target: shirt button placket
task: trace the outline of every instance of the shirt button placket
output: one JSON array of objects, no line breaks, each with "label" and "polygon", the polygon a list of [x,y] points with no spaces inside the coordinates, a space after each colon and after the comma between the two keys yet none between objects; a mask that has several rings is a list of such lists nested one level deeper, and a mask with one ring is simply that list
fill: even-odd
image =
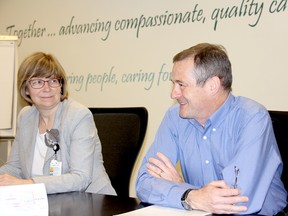
[{"label": "shirt button placket", "polygon": [[210,175],[213,173],[211,169],[213,169],[211,162],[211,157],[209,141],[208,137],[205,134],[202,138],[204,146],[205,146],[204,151],[205,151],[203,159],[204,159],[203,163],[204,165],[203,169],[204,173],[204,182],[207,183],[211,182],[211,179],[214,177]]},{"label": "shirt button placket", "polygon": [[[205,141],[207,140],[207,136],[205,134],[203,137],[204,142]],[[205,161],[206,166],[207,165],[209,164],[209,160],[207,158]]]}]

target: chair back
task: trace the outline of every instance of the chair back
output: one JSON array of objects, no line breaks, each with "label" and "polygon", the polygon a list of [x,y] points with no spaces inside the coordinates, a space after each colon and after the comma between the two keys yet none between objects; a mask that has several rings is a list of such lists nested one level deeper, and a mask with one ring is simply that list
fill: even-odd
[{"label": "chair back", "polygon": [[269,111],[270,116],[272,121],[273,127],[274,132],[283,162],[283,171],[282,176],[281,178],[283,182],[286,189],[287,191],[288,187],[288,111]]},{"label": "chair back", "polygon": [[134,165],[145,137],[148,120],[148,112],[146,108],[142,107],[128,107],[114,108],[89,108],[93,115],[94,119],[102,146],[102,151],[105,169],[118,196],[123,196],[128,197],[129,195],[130,180]]}]

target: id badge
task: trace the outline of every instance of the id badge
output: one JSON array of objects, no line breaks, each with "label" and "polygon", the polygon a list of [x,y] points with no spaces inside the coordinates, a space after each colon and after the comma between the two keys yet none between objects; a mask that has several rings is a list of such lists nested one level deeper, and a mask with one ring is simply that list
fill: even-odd
[{"label": "id badge", "polygon": [[50,176],[60,176],[62,172],[62,162],[56,161],[58,160],[53,159],[50,164]]}]

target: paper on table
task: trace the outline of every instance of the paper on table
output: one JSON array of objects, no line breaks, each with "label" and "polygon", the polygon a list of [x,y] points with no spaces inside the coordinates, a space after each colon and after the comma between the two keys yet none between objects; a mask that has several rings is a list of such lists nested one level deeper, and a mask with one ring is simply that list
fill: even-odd
[{"label": "paper on table", "polygon": [[29,184],[25,185],[5,186],[0,186],[0,215],[27,216],[48,216],[49,211],[48,206],[48,201],[47,196],[46,189],[44,184]]},{"label": "paper on table", "polygon": [[200,216],[211,215],[211,214],[206,212],[194,210],[193,211],[189,211],[173,208],[163,207],[155,205],[154,205],[147,207],[132,211],[126,213],[114,215],[117,216],[139,216],[156,215],[175,216],[193,216],[191,215]]}]

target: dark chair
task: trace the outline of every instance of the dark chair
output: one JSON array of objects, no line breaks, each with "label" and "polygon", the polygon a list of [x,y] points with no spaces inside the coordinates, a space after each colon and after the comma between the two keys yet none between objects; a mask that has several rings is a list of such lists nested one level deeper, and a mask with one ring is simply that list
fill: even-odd
[{"label": "dark chair", "polygon": [[134,165],[143,142],[146,133],[148,118],[148,113],[145,107],[126,107],[122,108],[89,108],[93,115],[94,119],[102,146],[102,151],[105,169],[118,196],[122,196],[129,197],[129,192],[130,180]]},{"label": "dark chair", "polygon": [[283,162],[283,167],[282,180],[285,186],[286,190],[288,189],[288,111],[269,111],[270,116],[272,120],[273,127],[275,136],[277,141],[280,152]]}]

